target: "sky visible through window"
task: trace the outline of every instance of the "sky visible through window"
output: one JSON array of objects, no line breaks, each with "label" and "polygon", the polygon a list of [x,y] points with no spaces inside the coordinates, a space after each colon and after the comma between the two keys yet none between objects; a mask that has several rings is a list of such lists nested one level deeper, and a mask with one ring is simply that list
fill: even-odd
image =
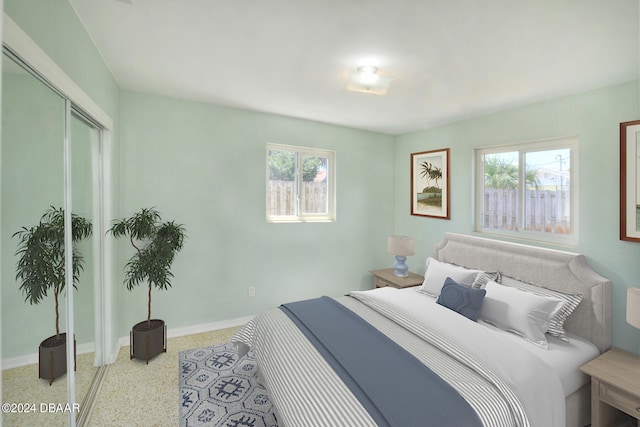
[{"label": "sky visible through window", "polygon": [[[569,185],[570,173],[570,159],[571,149],[567,148],[550,150],[525,152],[525,164],[528,170],[536,171],[539,185],[543,187],[555,186],[562,187]],[[518,151],[510,151],[508,152],[487,154],[485,158],[496,160],[502,163],[511,165],[516,168],[518,167]]]},{"label": "sky visible through window", "polygon": [[[537,168],[561,170],[565,171],[569,169],[570,149],[564,149],[526,152],[526,158],[527,166]],[[488,154],[487,156],[503,161],[508,162],[515,166],[518,166],[518,152],[509,152]]]}]

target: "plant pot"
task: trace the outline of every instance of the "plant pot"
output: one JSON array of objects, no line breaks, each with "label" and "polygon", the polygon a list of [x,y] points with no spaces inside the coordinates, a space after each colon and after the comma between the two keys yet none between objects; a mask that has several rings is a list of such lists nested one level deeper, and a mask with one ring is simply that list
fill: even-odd
[{"label": "plant pot", "polygon": [[145,360],[147,364],[149,360],[161,353],[166,351],[166,326],[164,321],[159,319],[151,319],[150,324],[145,320],[134,325],[130,333],[130,359],[135,358],[139,360]]},{"label": "plant pot", "polygon": [[[66,374],[67,370],[66,339],[66,333],[61,333],[59,339],[54,335],[41,342],[39,348],[39,378],[45,379],[49,379],[49,385],[51,385],[54,379]],[[74,372],[76,368],[76,342],[74,338]]]}]

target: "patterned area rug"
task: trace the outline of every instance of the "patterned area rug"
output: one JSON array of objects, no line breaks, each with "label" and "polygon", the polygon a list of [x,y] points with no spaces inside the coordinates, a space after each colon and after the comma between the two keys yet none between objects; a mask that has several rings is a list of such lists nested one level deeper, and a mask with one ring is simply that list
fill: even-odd
[{"label": "patterned area rug", "polygon": [[277,427],[277,420],[271,403],[263,386],[258,383],[256,362],[251,353],[241,358],[238,355],[235,344],[227,343],[213,346],[184,351],[179,354],[180,427],[208,426],[223,427]]}]

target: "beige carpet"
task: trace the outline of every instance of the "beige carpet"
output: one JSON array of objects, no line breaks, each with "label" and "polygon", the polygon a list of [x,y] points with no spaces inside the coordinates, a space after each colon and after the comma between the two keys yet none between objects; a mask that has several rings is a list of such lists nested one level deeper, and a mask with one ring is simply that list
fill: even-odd
[{"label": "beige carpet", "polygon": [[[178,355],[180,351],[227,342],[238,327],[219,330],[168,339],[167,352],[157,356],[146,365],[144,361],[129,360],[129,346],[121,348],[116,362],[108,367],[104,381],[87,424],[96,427],[136,427],[166,427],[179,425],[178,367]],[[68,425],[68,414],[39,413],[40,402],[66,404],[66,376],[58,379],[50,387],[47,380],[38,379],[37,364],[3,371],[2,402],[28,402],[37,404],[39,410],[34,413],[3,414],[1,425],[5,427],[52,427]],[[77,356],[76,388],[78,396],[83,396],[89,388],[96,369],[92,366],[93,352]]]},{"label": "beige carpet", "polygon": [[89,426],[102,427],[106,426],[151,427],[179,426],[178,365],[178,355],[180,351],[227,342],[238,328],[229,328],[203,333],[168,339],[167,352],[160,354],[146,365],[144,361],[129,360],[129,346],[121,348],[116,362],[108,367],[107,374],[93,410],[88,422]]},{"label": "beige carpet", "polygon": [[[38,378],[38,365],[34,364],[2,371],[2,403],[27,403],[30,411],[32,409],[31,405],[35,404],[35,412],[9,413],[2,412],[2,425],[14,427],[36,427],[41,426],[48,427],[68,425],[68,413],[58,412],[49,412],[49,403],[60,403],[67,405],[67,379],[66,375],[55,380],[51,386],[47,380]],[[97,368],[93,366],[94,352],[77,355],[76,362],[76,396],[85,396],[90,386]],[[45,403],[46,412],[41,412],[41,403]]]}]

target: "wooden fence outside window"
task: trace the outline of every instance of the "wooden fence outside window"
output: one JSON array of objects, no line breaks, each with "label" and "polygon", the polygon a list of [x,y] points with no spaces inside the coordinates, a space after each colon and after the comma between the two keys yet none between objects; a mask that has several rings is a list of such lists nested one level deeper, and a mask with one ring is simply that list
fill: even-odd
[{"label": "wooden fence outside window", "polygon": [[[268,215],[277,216],[285,216],[296,215],[296,189],[294,181],[290,181],[268,180],[267,189]],[[308,214],[326,214],[328,210],[327,181],[321,182],[305,182],[301,183],[301,213]]]},{"label": "wooden fence outside window", "polygon": [[[567,189],[563,191],[547,190],[526,190],[524,207],[525,211],[525,230],[551,232],[549,233],[567,234],[571,233],[570,222],[570,193]],[[519,231],[518,220],[518,209],[517,190],[507,190],[486,188],[484,195],[483,228],[502,230]]]}]

